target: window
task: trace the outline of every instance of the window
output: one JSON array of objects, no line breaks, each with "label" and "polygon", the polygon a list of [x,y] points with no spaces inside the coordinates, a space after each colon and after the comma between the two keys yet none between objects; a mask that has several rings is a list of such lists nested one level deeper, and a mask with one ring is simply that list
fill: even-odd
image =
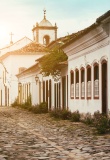
[{"label": "window", "polygon": [[85,72],[84,68],[81,68],[81,98],[83,99],[85,96]]},{"label": "window", "polygon": [[88,99],[91,98],[91,67],[89,66],[87,66],[87,97]]},{"label": "window", "polygon": [[49,44],[50,38],[48,35],[45,35],[43,38],[43,44],[47,46]]},{"label": "window", "polygon": [[45,102],[45,81],[43,81],[43,102]]},{"label": "window", "polygon": [[96,62],[94,65],[94,98],[99,98],[99,66]]},{"label": "window", "polygon": [[76,98],[79,98],[79,70],[76,70],[76,89],[75,87],[76,91]]},{"label": "window", "polygon": [[72,70],[70,73],[70,94],[71,98],[74,98],[74,72]]},{"label": "window", "polygon": [[61,82],[57,82],[59,83],[55,83],[54,86],[54,101],[55,109],[61,109]]}]

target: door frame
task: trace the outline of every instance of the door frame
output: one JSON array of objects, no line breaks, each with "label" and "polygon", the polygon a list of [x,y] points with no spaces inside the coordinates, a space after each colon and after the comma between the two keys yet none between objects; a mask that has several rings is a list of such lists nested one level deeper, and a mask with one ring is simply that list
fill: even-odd
[{"label": "door frame", "polygon": [[[106,60],[104,59],[101,63],[101,97],[102,95],[101,102],[101,110],[103,114],[107,114],[108,112],[108,64]],[[103,78],[103,74],[106,73],[106,74]],[[105,64],[106,64],[104,69],[103,66],[104,68],[104,63]],[[106,90],[105,87],[104,86],[106,86]],[[107,106],[104,106],[105,105]]]}]

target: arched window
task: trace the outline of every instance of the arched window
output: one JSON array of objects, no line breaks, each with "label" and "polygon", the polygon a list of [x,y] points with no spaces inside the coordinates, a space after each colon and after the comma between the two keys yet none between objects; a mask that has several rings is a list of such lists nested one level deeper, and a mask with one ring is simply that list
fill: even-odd
[{"label": "arched window", "polygon": [[84,68],[81,68],[81,98],[83,99],[85,96],[85,72]]},{"label": "arched window", "polygon": [[48,45],[50,41],[50,37],[47,35],[46,34],[43,38],[43,44],[47,46]]},{"label": "arched window", "polygon": [[74,72],[72,70],[70,73],[70,94],[71,98],[74,98]]},{"label": "arched window", "polygon": [[95,63],[94,66],[94,98],[99,98],[99,67],[98,63]]},{"label": "arched window", "polygon": [[88,99],[91,98],[91,66],[89,64],[87,67],[87,97]]},{"label": "arched window", "polygon": [[75,93],[77,99],[78,97],[79,99],[79,71],[80,70],[76,69],[76,83],[75,87],[76,95]]}]

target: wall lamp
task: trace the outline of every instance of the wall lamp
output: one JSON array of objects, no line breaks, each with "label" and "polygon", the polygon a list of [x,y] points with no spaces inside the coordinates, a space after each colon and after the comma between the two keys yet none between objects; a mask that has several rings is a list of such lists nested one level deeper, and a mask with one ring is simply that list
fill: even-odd
[{"label": "wall lamp", "polygon": [[19,82],[18,85],[21,86],[22,86],[21,82]]},{"label": "wall lamp", "polygon": [[37,76],[35,77],[36,85],[38,83],[39,79],[39,77]]}]

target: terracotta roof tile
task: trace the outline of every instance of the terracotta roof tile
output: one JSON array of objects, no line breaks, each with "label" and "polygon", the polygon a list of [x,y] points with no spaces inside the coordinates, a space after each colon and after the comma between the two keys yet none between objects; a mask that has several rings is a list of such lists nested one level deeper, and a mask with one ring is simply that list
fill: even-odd
[{"label": "terracotta roof tile", "polygon": [[5,58],[10,55],[33,55],[40,54],[37,52],[44,52],[42,53],[46,52],[45,46],[42,45],[34,42],[31,43],[20,49],[14,51],[8,52],[0,57],[1,60]]},{"label": "terracotta roof tile", "polygon": [[18,50],[17,50],[10,52],[15,54],[18,53],[22,53],[22,54],[27,52],[31,53],[29,52],[44,52],[45,51],[45,47],[43,45],[33,42],[29,44],[22,48]]},{"label": "terracotta roof tile", "polygon": [[76,33],[71,34],[70,37],[69,41],[66,41],[62,47],[62,48],[66,48],[65,47],[73,42],[82,36],[91,31],[91,30],[101,24],[99,23],[108,17],[110,17],[110,10],[108,11],[104,14],[95,20],[97,21],[91,25],[83,30],[79,31]]}]

